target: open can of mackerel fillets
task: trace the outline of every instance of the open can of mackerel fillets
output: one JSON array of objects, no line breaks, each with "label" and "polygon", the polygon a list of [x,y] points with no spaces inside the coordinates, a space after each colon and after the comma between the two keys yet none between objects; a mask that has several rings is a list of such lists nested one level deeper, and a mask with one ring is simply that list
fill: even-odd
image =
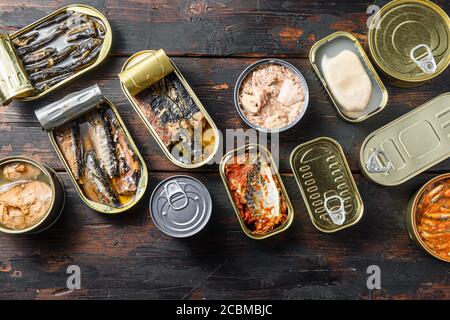
[{"label": "open can of mackerel fillets", "polygon": [[298,184],[313,224],[317,229],[323,232],[330,233],[338,231],[355,224],[361,219],[364,209],[363,202],[356,185],[342,149],[340,145],[331,138],[321,137],[302,144],[295,148],[291,154],[290,160],[291,166]]},{"label": "open can of mackerel fillets", "polygon": [[[11,234],[34,234],[42,232],[54,225],[61,215],[64,208],[66,197],[64,185],[62,179],[51,167],[27,157],[19,156],[5,158],[0,160],[0,232]],[[10,217],[5,223],[5,216]],[[49,209],[41,211],[45,207]]]},{"label": "open can of mackerel fillets", "polygon": [[256,144],[249,144],[229,152],[223,157],[220,164],[219,171],[228,195],[239,222],[244,233],[249,237],[258,240],[264,239],[284,231],[291,225],[294,215],[294,211],[291,203],[275,164],[273,157],[267,149],[260,145]]},{"label": "open can of mackerel fillets", "polygon": [[[309,56],[310,62],[341,117],[345,120],[351,122],[360,122],[383,110],[387,104],[388,98],[388,93],[383,83],[379,77],[359,41],[351,34],[347,32],[340,31],[332,34],[316,42],[311,48]],[[357,56],[365,72],[370,80],[371,86],[371,94],[366,107],[361,111],[348,111],[343,108],[333,94],[329,84],[325,78],[323,67],[325,58],[330,60],[346,50]]]},{"label": "open can of mackerel fillets", "polygon": [[78,92],[73,93],[53,103],[35,111],[36,115],[42,126],[48,133],[52,144],[81,198],[90,208],[103,213],[112,214],[123,212],[133,207],[144,195],[148,181],[148,174],[146,165],[140,153],[123,122],[114,104],[104,97],[98,86],[94,85]]},{"label": "open can of mackerel fillets", "polygon": [[119,75],[122,89],[129,101],[161,148],[168,159],[177,166],[190,169],[202,166],[213,158],[218,149],[219,143],[219,133],[215,124],[181,73],[170,58],[161,49],[157,51],[148,50],[139,52],[133,55],[125,62]]},{"label": "open can of mackerel fillets", "polygon": [[393,186],[401,184],[429,168],[446,159],[450,156],[450,93],[444,93],[374,132],[367,137],[363,143],[360,152],[360,165],[365,176],[376,183],[386,186]]},{"label": "open can of mackerel fillets", "polygon": [[443,72],[450,63],[450,19],[443,9],[431,1],[423,0],[394,0],[384,6],[371,18],[366,45],[369,54],[374,64],[386,77],[391,84],[401,87],[413,87],[426,83]]},{"label": "open can of mackerel fillets", "polygon": [[58,10],[10,35],[6,34],[0,34],[0,104],[7,104],[13,100],[27,101],[37,99],[70,82],[96,67],[106,59],[110,50],[112,42],[112,31],[106,17],[97,10],[89,6],[83,5],[69,5]]}]

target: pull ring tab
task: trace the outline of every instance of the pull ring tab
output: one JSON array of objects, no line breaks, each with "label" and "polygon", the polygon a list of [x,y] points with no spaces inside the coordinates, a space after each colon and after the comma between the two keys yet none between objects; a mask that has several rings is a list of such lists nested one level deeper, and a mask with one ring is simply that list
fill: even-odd
[{"label": "pull ring tab", "polygon": [[[423,72],[430,74],[434,73],[437,69],[437,66],[431,50],[428,46],[424,44],[420,44],[412,49],[410,53],[410,58],[421,68]],[[426,51],[425,56],[421,57],[423,54],[419,56],[416,56],[416,52],[420,49],[422,49],[423,47]]]},{"label": "pull ring tab", "polygon": [[[324,207],[334,224],[338,225],[342,225],[345,221],[346,217],[346,213],[344,207],[344,201],[341,196],[336,195],[334,195],[329,197],[325,197],[324,203]],[[339,201],[339,206],[337,209],[333,210],[331,206],[331,202],[336,200]]]},{"label": "pull ring tab", "polygon": [[[171,181],[164,185],[164,188],[167,199],[170,206],[176,211],[184,209],[188,204],[188,198],[185,192],[176,180],[172,181]],[[184,201],[181,205],[177,206],[173,203],[173,200],[177,200],[181,198],[178,197],[178,195],[182,195],[184,197]]]},{"label": "pull ring tab", "polygon": [[369,173],[380,173],[389,172],[389,171],[392,167],[392,162],[386,152],[380,149],[376,149],[371,155],[367,161],[366,164],[366,168]]}]

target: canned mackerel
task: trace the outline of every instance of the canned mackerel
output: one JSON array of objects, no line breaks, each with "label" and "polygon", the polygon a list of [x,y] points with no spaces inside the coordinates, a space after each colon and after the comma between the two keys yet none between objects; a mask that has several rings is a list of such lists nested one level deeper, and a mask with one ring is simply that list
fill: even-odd
[{"label": "canned mackerel", "polygon": [[450,63],[450,20],[447,14],[437,5],[430,1],[420,0],[395,0],[384,6],[373,18],[368,33],[368,39],[367,43],[370,55],[375,65],[379,68],[392,84],[403,87],[409,87],[421,85],[442,73]]},{"label": "canned mackerel", "polygon": [[361,218],[363,214],[364,208],[362,200],[341,147],[336,141],[326,137],[321,137],[300,145],[291,153],[290,163],[300,189],[311,219],[313,224],[318,230],[328,233],[334,232],[356,224]]},{"label": "canned mackerel", "polygon": [[423,186],[414,196],[409,202],[406,219],[408,232],[413,241],[426,252],[435,257],[446,262],[450,262],[450,172],[434,178]]},{"label": "canned mackerel", "polygon": [[11,157],[0,160],[0,232],[12,234],[31,234],[41,232],[52,226],[57,220],[61,214],[65,203],[65,191],[63,183],[61,179],[53,169],[41,163],[25,157]]},{"label": "canned mackerel", "polygon": [[150,209],[151,217],[154,223],[163,233],[176,238],[183,238],[193,236],[202,230],[206,225],[210,219],[212,208],[212,199],[206,187],[198,180],[189,176],[184,176],[180,175],[167,178],[158,185],[153,192],[150,201]]},{"label": "canned mackerel", "polygon": [[131,56],[125,63],[119,76],[121,83],[122,90],[168,159],[174,164],[183,168],[197,168],[209,162],[214,156],[218,149],[219,143],[219,134],[218,129],[189,85],[171,59],[161,49],[157,51],[148,50],[139,52]]},{"label": "canned mackerel", "polygon": [[358,40],[351,34],[347,32],[336,32],[315,43],[310,51],[309,58],[314,69],[341,117],[350,122],[360,122],[383,110],[387,103],[388,99],[388,94],[386,89]]},{"label": "canned mackerel", "polygon": [[371,180],[381,185],[390,186],[401,184],[434,165],[450,157],[450,128],[448,124],[450,119],[450,93],[446,93],[437,97],[372,133],[364,140],[360,152],[360,165],[364,174]]},{"label": "canned mackerel", "polygon": [[88,206],[97,211],[110,214],[122,212],[132,207],[141,199],[145,192],[148,180],[148,174],[145,162],[139,152],[114,105],[104,97],[98,86],[94,85],[78,92],[73,93],[47,106],[35,111],[37,117],[44,129],[48,131],[51,142],[81,198]]},{"label": "canned mackerel", "polygon": [[284,231],[290,226],[293,220],[294,213],[293,208],[272,156],[268,150],[260,145],[254,144],[250,144],[231,151],[225,155],[221,161],[219,171],[231,202],[242,229],[248,237],[258,240],[264,239]]},{"label": "canned mackerel", "polygon": [[97,66],[106,59],[111,47],[112,39],[111,28],[105,16],[95,9],[85,5],[71,5],[59,9],[34,23],[10,35],[0,33],[0,68],[2,72],[0,76],[0,104],[8,104],[12,99],[21,100],[32,100],[47,94]]}]

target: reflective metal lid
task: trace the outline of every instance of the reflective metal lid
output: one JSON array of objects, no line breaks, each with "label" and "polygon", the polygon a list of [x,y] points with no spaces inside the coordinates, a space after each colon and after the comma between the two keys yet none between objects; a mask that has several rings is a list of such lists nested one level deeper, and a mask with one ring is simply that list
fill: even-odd
[{"label": "reflective metal lid", "polygon": [[329,233],[337,231],[355,224],[359,221],[363,214],[364,208],[362,200],[345,157],[342,149],[338,143],[331,138],[321,137],[300,145],[292,152],[290,160],[291,166],[299,186],[311,219],[315,227],[321,231]]},{"label": "reflective metal lid", "polygon": [[434,165],[450,157],[450,92],[441,95],[381,128],[369,135],[362,144],[360,155],[360,164],[364,174],[370,179],[379,184],[388,186],[399,185]]},{"label": "reflective metal lid", "polygon": [[369,28],[368,41],[370,51],[375,62],[385,73],[399,80],[410,82],[428,81],[446,69],[450,62],[450,20],[446,13],[438,6],[430,1],[416,0],[397,0],[387,4],[375,15]]},{"label": "reflective metal lid", "polygon": [[182,238],[191,236],[202,230],[208,222],[211,215],[212,207],[212,202],[210,194],[204,185],[198,180],[189,176],[181,176],[176,176],[170,177],[158,184],[151,197],[150,202],[150,211],[152,219],[155,224],[161,231],[170,236],[178,238]]}]

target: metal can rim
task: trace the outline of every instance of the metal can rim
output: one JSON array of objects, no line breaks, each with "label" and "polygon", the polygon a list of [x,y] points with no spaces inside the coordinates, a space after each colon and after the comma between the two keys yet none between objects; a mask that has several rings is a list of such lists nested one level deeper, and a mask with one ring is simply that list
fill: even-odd
[{"label": "metal can rim", "polygon": [[[308,107],[309,103],[309,88],[305,78],[298,68],[286,61],[281,59],[271,58],[267,58],[255,62],[246,67],[241,73],[236,82],[234,89],[233,96],[234,104],[236,108],[237,112],[243,121],[250,127],[261,132],[268,133],[276,133],[285,131],[295,126],[303,117]],[[286,126],[281,128],[275,129],[271,129],[258,126],[254,124],[247,118],[243,112],[239,102],[239,93],[243,80],[254,70],[260,66],[265,64],[277,64],[286,67],[290,70],[299,78],[302,85],[302,89],[304,89],[304,93],[305,99],[302,110],[299,114],[296,119]]]}]

